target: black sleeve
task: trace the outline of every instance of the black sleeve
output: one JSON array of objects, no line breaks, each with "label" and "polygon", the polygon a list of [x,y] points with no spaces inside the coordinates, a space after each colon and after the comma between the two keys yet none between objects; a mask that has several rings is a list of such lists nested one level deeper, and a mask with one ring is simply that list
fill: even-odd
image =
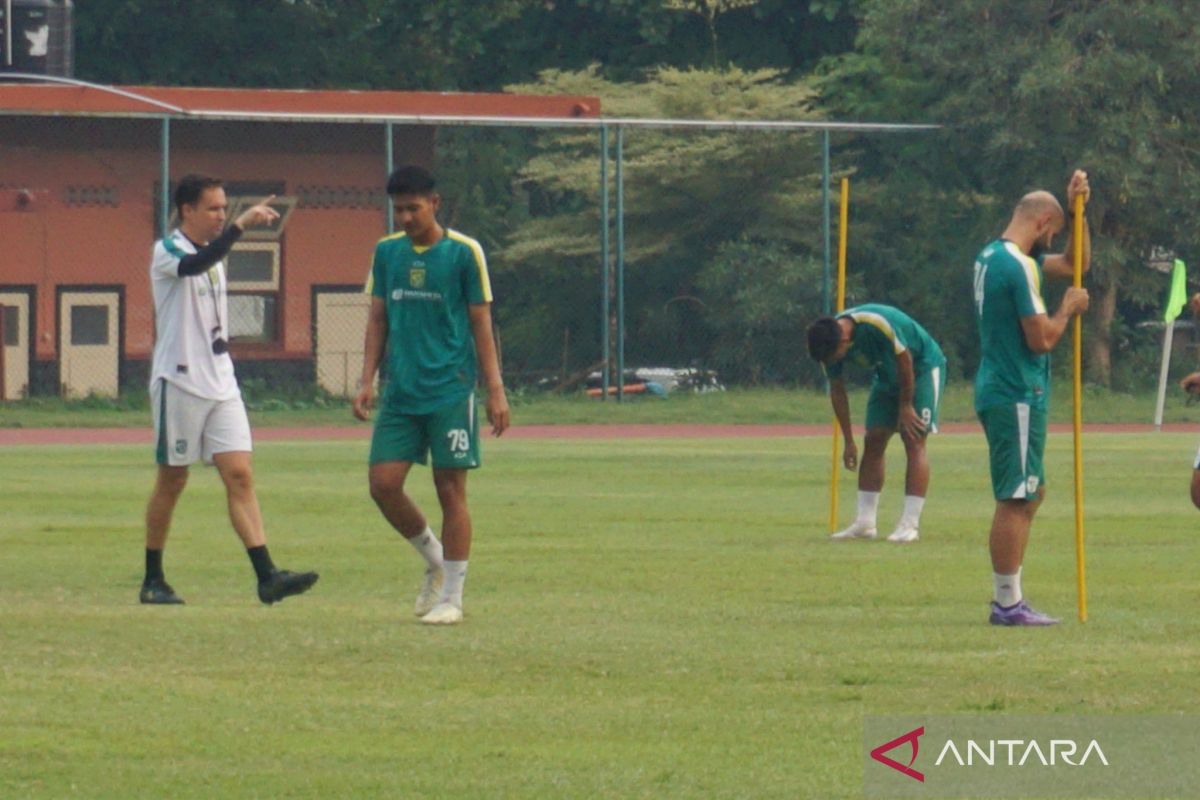
[{"label": "black sleeve", "polygon": [[178,270],[178,277],[192,276],[201,274],[226,256],[235,242],[236,243],[243,233],[242,229],[235,224],[230,224],[217,238],[201,248],[194,254],[189,254],[180,259]]}]

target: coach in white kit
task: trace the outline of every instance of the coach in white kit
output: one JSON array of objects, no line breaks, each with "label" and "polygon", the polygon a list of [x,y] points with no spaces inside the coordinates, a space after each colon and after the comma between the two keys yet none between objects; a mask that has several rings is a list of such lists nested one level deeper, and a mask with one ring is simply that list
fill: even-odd
[{"label": "coach in white kit", "polygon": [[226,228],[227,195],[218,179],[190,174],[180,180],[174,199],[181,225],[154,247],[150,272],[156,315],[156,335],[150,389],[156,440],[157,479],[146,510],[146,573],[139,597],[143,604],[180,604],[184,602],[165,580],[162,559],[172,514],[186,483],[189,466],[199,460],[215,465],[225,486],[231,523],[247,550],[258,579],[258,597],[267,605],[307,590],[319,579],[315,572],[295,573],[276,569],[267,550],[261,514],[253,482],[250,428],[228,347],[227,285],[223,259],[248,226],[268,224],[278,218],[267,199],[244,212]]}]

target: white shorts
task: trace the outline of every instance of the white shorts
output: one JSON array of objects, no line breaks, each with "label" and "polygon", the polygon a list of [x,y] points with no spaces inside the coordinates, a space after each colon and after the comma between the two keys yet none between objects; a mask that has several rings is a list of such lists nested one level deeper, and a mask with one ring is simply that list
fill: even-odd
[{"label": "white shorts", "polygon": [[186,466],[203,459],[204,463],[211,464],[215,454],[227,452],[252,452],[251,432],[245,407],[240,396],[229,400],[210,400],[186,392],[161,378],[152,385],[151,396],[156,443],[156,460],[159,465]]},{"label": "white shorts", "polygon": [[1193,464],[1193,469],[1200,469],[1200,451],[1198,451]]}]

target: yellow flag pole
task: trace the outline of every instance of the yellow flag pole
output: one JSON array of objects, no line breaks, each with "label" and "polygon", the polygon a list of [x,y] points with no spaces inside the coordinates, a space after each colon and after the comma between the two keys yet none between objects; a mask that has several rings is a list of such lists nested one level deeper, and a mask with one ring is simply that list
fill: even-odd
[{"label": "yellow flag pole", "polygon": [[[1076,568],[1079,621],[1087,622],[1086,571],[1085,567],[1082,454],[1082,319],[1078,314],[1073,321],[1073,419],[1074,441],[1074,483]],[[1079,193],[1075,198],[1073,213],[1072,247],[1074,260],[1073,286],[1082,287],[1083,228],[1084,220],[1084,197]]]},{"label": "yellow flag pole", "polygon": [[[848,229],[849,178],[841,178],[839,231],[838,268],[836,302],[836,312],[839,313],[845,309],[846,258]],[[833,423],[830,504],[829,529],[831,533],[837,531],[838,517],[838,503],[840,472],[839,465],[839,455],[840,431],[836,418]]]}]

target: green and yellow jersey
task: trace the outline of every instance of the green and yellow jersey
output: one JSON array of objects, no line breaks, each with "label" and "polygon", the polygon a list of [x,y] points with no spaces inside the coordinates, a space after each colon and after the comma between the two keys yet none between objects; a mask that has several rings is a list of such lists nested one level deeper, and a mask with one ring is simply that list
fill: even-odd
[{"label": "green and yellow jersey", "polygon": [[850,347],[842,359],[826,366],[826,375],[832,379],[841,376],[847,363],[874,370],[876,385],[895,390],[899,388],[896,361],[897,355],[906,351],[912,357],[914,377],[944,366],[946,362],[942,350],[924,328],[907,314],[892,306],[871,303],[853,307],[839,314],[837,318],[849,318],[855,323]]},{"label": "green and yellow jersey", "polygon": [[1050,363],[1048,354],[1034,353],[1028,346],[1021,323],[1023,317],[1047,313],[1041,291],[1043,274],[1041,262],[1023,253],[1017,245],[999,238],[983,248],[974,264],[974,299],[981,344],[981,359],[975,382],[975,407],[977,411],[1001,405],[1021,403],[1044,408],[1048,400]]},{"label": "green and yellow jersey", "polygon": [[464,398],[475,389],[477,369],[476,353],[468,312],[469,305],[493,302],[485,255],[478,241],[447,228],[444,237],[430,247],[415,246],[404,232],[385,237],[377,244],[366,291],[386,303],[388,326],[386,373],[389,379],[382,400],[401,414],[424,414]]}]

